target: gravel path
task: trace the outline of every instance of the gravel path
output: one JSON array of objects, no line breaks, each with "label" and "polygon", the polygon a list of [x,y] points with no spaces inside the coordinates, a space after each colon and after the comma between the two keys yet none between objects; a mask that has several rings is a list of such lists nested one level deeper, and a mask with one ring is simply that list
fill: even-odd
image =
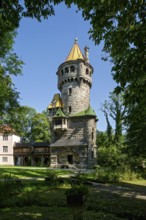
[{"label": "gravel path", "polygon": [[136,186],[132,187],[128,186],[128,183],[127,186],[118,186],[110,184],[104,184],[92,182],[88,182],[91,184],[100,191],[101,190],[114,193],[124,197],[130,197],[140,199],[146,200],[146,187],[142,186]]}]

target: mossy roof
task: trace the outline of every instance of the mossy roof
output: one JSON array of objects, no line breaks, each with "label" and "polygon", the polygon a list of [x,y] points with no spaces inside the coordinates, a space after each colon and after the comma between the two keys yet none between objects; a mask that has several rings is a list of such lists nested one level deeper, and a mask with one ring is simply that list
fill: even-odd
[{"label": "mossy roof", "polygon": [[67,116],[62,112],[61,108],[59,108],[53,118],[66,118]]},{"label": "mossy roof", "polygon": [[73,115],[71,115],[71,117],[75,117],[86,116],[92,116],[97,117],[95,112],[91,107],[90,105],[88,108],[80,112]]}]

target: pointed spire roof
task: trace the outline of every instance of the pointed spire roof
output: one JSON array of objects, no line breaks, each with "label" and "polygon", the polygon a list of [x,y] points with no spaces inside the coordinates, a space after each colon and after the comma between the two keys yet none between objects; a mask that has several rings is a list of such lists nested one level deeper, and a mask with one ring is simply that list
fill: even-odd
[{"label": "pointed spire roof", "polygon": [[63,106],[63,104],[59,93],[56,94],[55,93],[53,99],[51,103],[48,107],[48,109],[56,108],[60,108],[58,107],[62,108]]},{"label": "pointed spire roof", "polygon": [[59,108],[56,113],[54,117],[52,118],[66,118],[67,116],[62,112],[61,108]]},{"label": "pointed spire roof", "polygon": [[66,61],[70,61],[79,59],[83,59],[84,60],[85,59],[79,47],[77,42],[77,38],[75,38],[75,41],[73,46],[71,50],[70,51],[69,55],[67,56]]}]

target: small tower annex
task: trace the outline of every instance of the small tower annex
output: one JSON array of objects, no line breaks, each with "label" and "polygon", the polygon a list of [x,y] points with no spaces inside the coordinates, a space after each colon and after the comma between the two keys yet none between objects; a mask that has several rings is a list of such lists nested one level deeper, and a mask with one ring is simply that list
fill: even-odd
[{"label": "small tower annex", "polygon": [[49,114],[49,118],[52,124],[53,136],[52,142],[50,146],[50,167],[65,167],[88,168],[92,168],[96,161],[96,125],[97,119],[96,114],[90,105],[90,91],[92,84],[92,80],[93,68],[89,62],[89,51],[88,47],[85,47],[83,55],[80,49],[76,38],[74,44],[67,57],[64,63],[59,66],[57,71],[58,83],[58,88],[61,94],[55,94],[51,103],[48,107]]}]

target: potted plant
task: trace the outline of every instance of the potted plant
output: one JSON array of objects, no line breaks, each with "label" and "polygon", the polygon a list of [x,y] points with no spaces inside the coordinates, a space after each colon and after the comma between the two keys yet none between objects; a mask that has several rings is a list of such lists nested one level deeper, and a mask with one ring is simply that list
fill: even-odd
[{"label": "potted plant", "polygon": [[67,190],[66,191],[67,205],[70,207],[74,207],[83,206],[85,203],[87,196],[89,192],[88,188],[86,187],[88,186],[80,185],[74,185],[73,187]]}]

